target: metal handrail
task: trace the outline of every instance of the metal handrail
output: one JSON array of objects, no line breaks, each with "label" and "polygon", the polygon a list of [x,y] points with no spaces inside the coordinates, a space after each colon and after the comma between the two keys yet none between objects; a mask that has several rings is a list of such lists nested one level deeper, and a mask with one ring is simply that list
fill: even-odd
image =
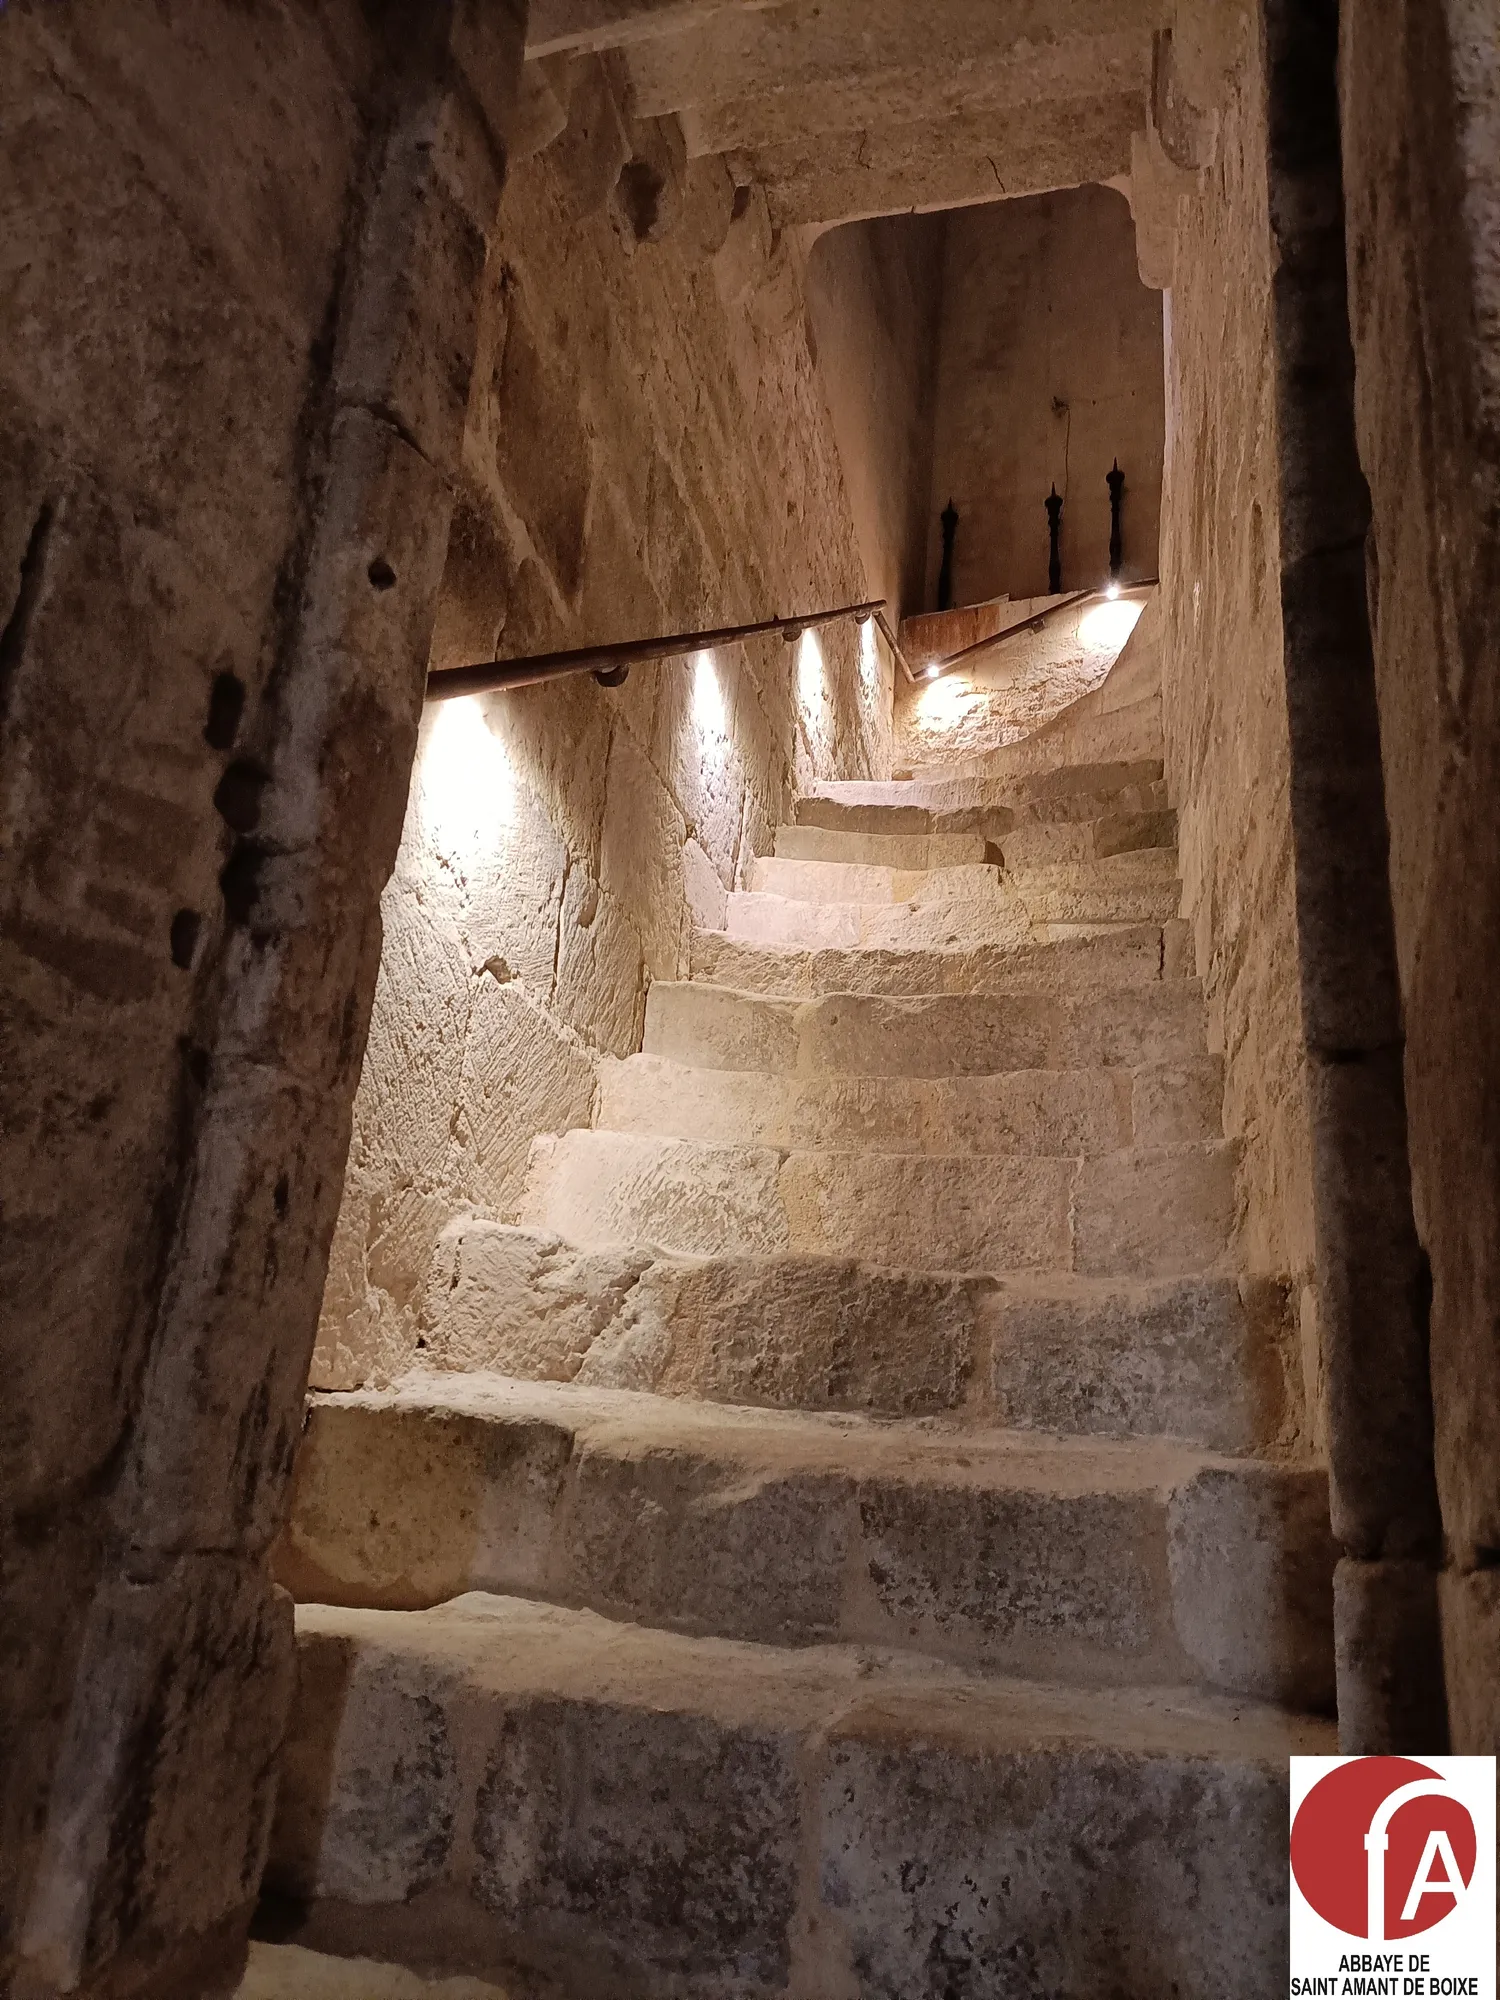
[{"label": "metal handrail", "polygon": [[[928,662],[914,678],[926,682],[942,677],[953,667],[1021,633],[1041,631],[1049,618],[1090,599],[1110,599],[1110,591],[1095,588],[1069,594],[1036,613],[953,653]],[[1157,576],[1121,585],[1115,593],[1116,597],[1155,586],[1160,581]]]},{"label": "metal handrail", "polygon": [[886,616],[887,600],[882,598],[807,614],[775,618],[731,627],[591,646],[544,654],[432,670],[427,680],[426,699],[432,701],[530,686],[589,671],[604,685],[621,685],[631,666],[665,660],[777,633],[793,644],[804,632],[849,618],[861,621],[874,620],[909,681],[916,679]]}]

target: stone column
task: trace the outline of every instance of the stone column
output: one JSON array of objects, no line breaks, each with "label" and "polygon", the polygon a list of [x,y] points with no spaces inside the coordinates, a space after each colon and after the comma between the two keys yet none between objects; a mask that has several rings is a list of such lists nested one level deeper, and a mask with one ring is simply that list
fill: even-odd
[{"label": "stone column", "polygon": [[[44,1797],[11,1802],[0,1831],[0,1886],[12,1895],[15,1995],[227,1992],[236,1979],[261,1870],[292,1670],[291,1604],[269,1582],[265,1554],[281,1523],[381,946],[379,898],[399,841],[445,551],[473,357],[482,273],[503,175],[502,135],[523,54],[525,0],[409,1],[366,16],[334,9],[311,34],[367,36],[361,170],[354,175],[324,337],[315,343],[297,443],[304,489],[268,615],[270,659],[255,697],[211,708],[206,741],[232,750],[211,799],[227,829],[218,913],[173,927],[173,956],[198,957],[183,1093],[158,1195],[162,1253],[144,1281],[140,1354],[126,1359],[118,1442],[87,1492],[64,1504],[47,1531],[61,1548],[70,1520],[84,1521],[92,1591],[58,1657],[65,1679],[50,1691],[22,1671],[6,1687],[49,1707],[46,1762],[24,1774]],[[270,176],[299,143],[295,81],[256,134]],[[177,23],[186,62],[219,25],[217,4]],[[249,143],[233,102],[223,103],[223,144]],[[200,431],[191,448],[231,451],[234,440]],[[13,654],[28,638],[14,615],[5,630]],[[287,226],[295,232],[298,189],[289,177]],[[261,388],[252,369],[241,388],[251,408]],[[34,1591],[46,1591],[45,1564],[31,1566]],[[51,88],[67,83],[51,53]]]},{"label": "stone column", "polygon": [[1356,449],[1337,72],[1338,0],[1262,0],[1269,125],[1268,170],[1281,509],[1281,590],[1302,1011],[1308,1053],[1318,1294],[1326,1376],[1326,1419],[1334,1531],[1345,1552],[1335,1580],[1340,1738],[1347,1751],[1441,1752],[1448,1743],[1435,1592],[1441,1549],[1427,1343],[1431,1282],[1413,1216],[1403,1065],[1403,1027],[1389,873],[1389,845],[1365,566],[1371,503]]}]

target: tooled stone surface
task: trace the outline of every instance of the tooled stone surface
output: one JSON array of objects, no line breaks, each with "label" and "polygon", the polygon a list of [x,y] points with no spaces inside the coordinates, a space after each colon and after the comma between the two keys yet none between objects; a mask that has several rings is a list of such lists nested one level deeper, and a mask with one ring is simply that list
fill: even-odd
[{"label": "tooled stone surface", "polygon": [[[300,1696],[279,1807],[271,1881],[305,1907],[300,1939],[346,1949],[360,1933],[393,1955],[420,1949],[441,1918],[470,1971],[522,1966],[599,1991],[675,1990],[698,2000],[816,2000],[855,1991],[911,2000],[998,1990],[1023,1966],[1030,1991],[1053,2000],[1095,2000],[1104,1979],[1125,2000],[1154,2000],[1171,1987],[1257,2000],[1285,1960],[1285,1755],[1331,1748],[1328,1726],[1182,1689],[1071,1691],[1019,1682],[977,1683],[952,1669],[839,1646],[800,1651],[655,1633],[516,1599],[468,1596],[432,1612],[302,1611]],[[387,1772],[381,1791],[395,1826],[428,1835],[394,1848],[342,1804]]]}]

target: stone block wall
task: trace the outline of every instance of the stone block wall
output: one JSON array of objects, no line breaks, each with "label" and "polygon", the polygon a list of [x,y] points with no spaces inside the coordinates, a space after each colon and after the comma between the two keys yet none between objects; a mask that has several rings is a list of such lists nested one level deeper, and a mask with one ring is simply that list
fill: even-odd
[{"label": "stone block wall", "polygon": [[1169,262],[1154,274],[1167,286],[1166,442],[1162,518],[1162,687],[1168,782],[1179,816],[1185,916],[1191,921],[1215,1039],[1225,1057],[1225,1130],[1242,1141],[1242,1247],[1249,1269],[1291,1280],[1302,1311],[1307,1388],[1314,1410],[1318,1402],[1318,1353],[1312,1280],[1311,1162],[1288,788],[1289,756],[1279,588],[1278,461],[1274,405],[1264,86],[1252,22],[1242,15],[1226,53],[1216,145],[1198,168],[1157,167],[1156,194],[1140,160],[1135,193],[1143,245],[1152,241],[1151,201],[1163,210]]},{"label": "stone block wall", "polygon": [[1432,1276],[1430,1339],[1438,1482],[1451,1566],[1441,1584],[1450,1723],[1454,1750],[1487,1754],[1500,1748],[1500,1257],[1500,1061],[1494,1028],[1496,940],[1500,935],[1500,675],[1495,671],[1500,612],[1500,59],[1492,8],[1467,0],[1374,0],[1346,14],[1341,47],[1347,246],[1359,450],[1374,513],[1366,560],[1391,848],[1391,878],[1406,1038],[1405,1068],[1413,1201]]},{"label": "stone block wall", "polygon": [[290,1609],[266,1571],[300,1413],[379,949],[378,893],[394,857],[447,536],[483,265],[503,168],[500,132],[520,62],[520,11],[506,5],[166,4],[148,9],[17,3],[0,10],[0,1310],[0,1991],[195,1996],[233,1983],[260,1869],[291,1667]]},{"label": "stone block wall", "polygon": [[[647,981],[683,974],[691,923],[713,924],[800,784],[814,776],[884,775],[890,760],[891,666],[871,634],[844,624],[792,648],[777,640],[634,670],[623,688],[605,689],[586,677],[427,710],[398,866],[384,900],[386,940],[313,1381],[330,1388],[383,1379],[408,1365],[419,1341],[422,1294],[438,1232],[457,1213],[514,1216],[534,1135],[588,1122],[596,1052],[627,1053],[639,1044]],[[432,656],[437,666],[743,622],[865,599],[882,555],[862,548],[808,315],[803,246],[771,229],[761,196],[735,191],[719,161],[683,166],[672,125],[634,124],[620,110],[603,63],[583,58],[555,76],[568,123],[511,175],[488,268],[458,503]]]}]

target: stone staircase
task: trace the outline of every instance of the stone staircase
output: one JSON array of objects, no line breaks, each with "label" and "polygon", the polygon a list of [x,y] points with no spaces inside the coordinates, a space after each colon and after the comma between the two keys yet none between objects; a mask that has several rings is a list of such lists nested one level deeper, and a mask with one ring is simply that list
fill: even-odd
[{"label": "stone staircase", "polygon": [[1236,1164],[1178,910],[1174,824],[1155,762],[826,789],[803,801],[717,932],[695,940],[691,980],[652,987],[642,1054],[604,1065],[593,1127],[537,1142],[522,1225],[463,1219],[442,1240],[425,1314],[423,1366],[392,1390],[313,1397],[280,1572],[299,1600],[299,1680],[266,1905],[284,1932],[325,1950],[504,1976],[514,1994],[641,2000],[1260,2000],[1285,1978],[1286,1755],[1335,1749],[1327,1483],[1304,1452],[1281,1287],[1235,1276]]}]

